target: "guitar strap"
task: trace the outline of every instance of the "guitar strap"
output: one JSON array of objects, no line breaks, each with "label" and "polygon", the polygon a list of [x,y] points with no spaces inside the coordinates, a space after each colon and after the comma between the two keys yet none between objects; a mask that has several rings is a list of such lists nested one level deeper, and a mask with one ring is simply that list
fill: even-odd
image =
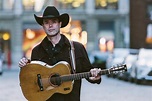
[{"label": "guitar strap", "polygon": [[71,41],[69,40],[71,46],[70,53],[70,57],[72,69],[73,73],[76,73],[76,68],[75,59],[75,55],[74,48],[73,41]]}]

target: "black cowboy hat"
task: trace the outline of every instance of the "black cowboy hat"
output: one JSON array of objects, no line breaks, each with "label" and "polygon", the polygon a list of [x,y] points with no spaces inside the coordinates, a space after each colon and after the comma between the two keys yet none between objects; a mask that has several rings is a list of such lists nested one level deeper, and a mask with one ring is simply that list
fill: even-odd
[{"label": "black cowboy hat", "polygon": [[38,24],[42,25],[43,23],[43,19],[52,18],[58,18],[60,22],[61,21],[62,22],[61,27],[61,28],[66,26],[69,22],[69,15],[66,13],[60,15],[58,10],[53,6],[47,6],[44,11],[43,14],[43,16],[36,16],[34,13],[34,16]]}]

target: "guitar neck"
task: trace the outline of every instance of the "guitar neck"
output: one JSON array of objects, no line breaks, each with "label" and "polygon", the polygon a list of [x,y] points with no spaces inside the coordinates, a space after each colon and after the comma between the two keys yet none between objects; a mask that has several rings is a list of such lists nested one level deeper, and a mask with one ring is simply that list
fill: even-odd
[{"label": "guitar neck", "polygon": [[[88,78],[92,76],[90,72],[83,72],[85,73],[80,73],[68,75],[64,75],[60,77],[62,82],[63,80],[64,82],[67,81],[77,80],[85,78]],[[97,75],[101,75],[110,74],[109,70],[107,69],[100,71],[101,72]]]},{"label": "guitar neck", "polygon": [[[82,72],[84,73],[79,73],[67,75],[64,75],[53,78],[50,79],[51,82],[55,81],[55,82],[59,83],[69,81],[78,80],[84,78],[88,78],[92,76],[90,72]],[[118,65],[118,66],[107,69],[101,70],[98,74],[98,75],[102,75],[114,73],[115,74],[121,72],[119,73],[127,71],[127,66],[125,65]],[[55,79],[57,80],[54,80]]]}]

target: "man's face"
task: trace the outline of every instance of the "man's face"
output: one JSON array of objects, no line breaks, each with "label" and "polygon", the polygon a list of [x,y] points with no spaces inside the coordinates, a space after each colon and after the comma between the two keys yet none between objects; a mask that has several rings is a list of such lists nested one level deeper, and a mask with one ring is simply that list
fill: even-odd
[{"label": "man's face", "polygon": [[60,32],[61,21],[60,23],[59,20],[56,18],[53,19],[44,19],[43,22],[43,28],[47,35],[49,36],[53,36]]}]

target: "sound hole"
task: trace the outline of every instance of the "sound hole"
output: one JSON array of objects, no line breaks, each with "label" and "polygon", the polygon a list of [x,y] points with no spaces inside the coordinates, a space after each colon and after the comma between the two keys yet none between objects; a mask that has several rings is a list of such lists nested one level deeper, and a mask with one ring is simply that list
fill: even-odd
[{"label": "sound hole", "polygon": [[58,74],[53,74],[52,76],[51,74],[50,80],[51,84],[55,85],[56,86],[62,85],[60,84],[62,83],[61,80],[60,75]]}]

